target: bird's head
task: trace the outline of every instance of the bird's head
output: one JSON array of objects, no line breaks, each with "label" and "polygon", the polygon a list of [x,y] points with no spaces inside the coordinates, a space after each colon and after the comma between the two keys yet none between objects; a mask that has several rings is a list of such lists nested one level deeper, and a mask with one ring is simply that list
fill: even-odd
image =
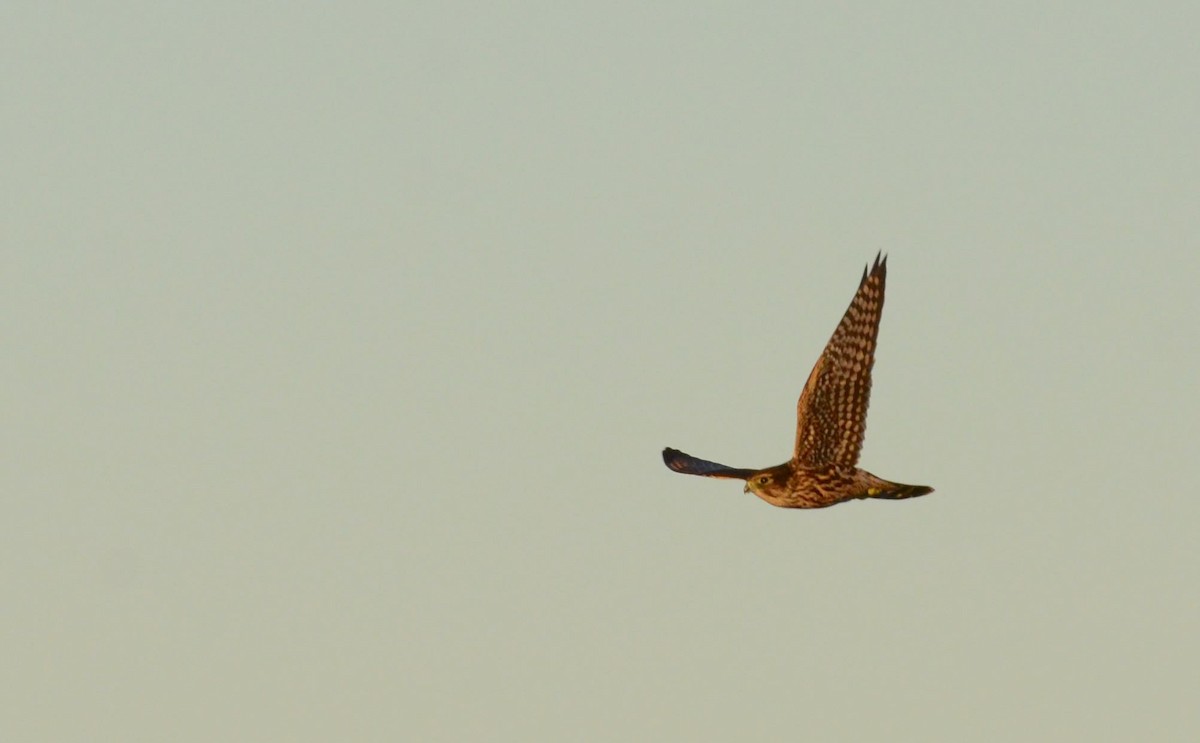
[{"label": "bird's head", "polygon": [[759,497],[769,501],[771,500],[775,491],[782,483],[777,482],[778,474],[774,469],[764,470],[756,472],[746,480],[746,484],[743,491],[747,493],[752,493]]},{"label": "bird's head", "polygon": [[744,492],[751,493],[771,505],[786,507],[792,499],[792,484],[793,468],[790,462],[773,467],[756,471],[750,476],[746,478]]}]

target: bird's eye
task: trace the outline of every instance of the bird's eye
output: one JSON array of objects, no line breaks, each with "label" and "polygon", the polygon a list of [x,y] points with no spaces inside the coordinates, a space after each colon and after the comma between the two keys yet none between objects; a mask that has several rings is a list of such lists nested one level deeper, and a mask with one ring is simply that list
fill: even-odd
[{"label": "bird's eye", "polygon": [[767,476],[763,476],[759,478],[759,482],[762,486],[768,483],[770,478]]}]

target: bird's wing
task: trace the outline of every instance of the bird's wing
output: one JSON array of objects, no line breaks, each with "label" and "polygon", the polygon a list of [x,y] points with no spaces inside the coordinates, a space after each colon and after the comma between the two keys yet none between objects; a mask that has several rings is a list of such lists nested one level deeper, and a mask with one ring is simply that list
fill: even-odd
[{"label": "bird's wing", "polygon": [[854,466],[858,460],[864,437],[877,335],[883,307],[886,275],[886,257],[877,256],[869,273],[865,270],[856,295],[810,374],[797,405],[797,432],[793,461],[808,466],[835,464]]},{"label": "bird's wing", "polygon": [[747,479],[758,470],[732,468],[724,465],[694,457],[680,451],[666,447],[663,451],[663,460],[667,467],[677,472],[686,474],[720,478]]}]

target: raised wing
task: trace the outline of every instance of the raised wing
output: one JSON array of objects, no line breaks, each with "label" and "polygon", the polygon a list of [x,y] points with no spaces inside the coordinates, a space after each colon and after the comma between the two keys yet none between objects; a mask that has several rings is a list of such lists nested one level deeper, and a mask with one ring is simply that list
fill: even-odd
[{"label": "raised wing", "polygon": [[663,459],[666,466],[674,471],[686,474],[720,478],[740,479],[745,480],[754,474],[757,470],[735,468],[709,461],[696,458],[680,451],[666,447],[663,451]]},{"label": "raised wing", "polygon": [[836,464],[852,466],[857,463],[864,438],[876,342],[884,301],[886,274],[886,257],[877,256],[869,273],[865,270],[856,295],[810,374],[797,405],[797,431],[793,461],[806,466]]}]

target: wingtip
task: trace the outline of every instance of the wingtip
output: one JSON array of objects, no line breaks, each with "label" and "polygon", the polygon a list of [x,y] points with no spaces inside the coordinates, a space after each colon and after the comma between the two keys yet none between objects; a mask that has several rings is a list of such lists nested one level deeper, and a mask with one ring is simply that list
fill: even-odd
[{"label": "wingtip", "polygon": [[670,447],[665,447],[662,452],[662,459],[665,466],[669,469],[675,472],[682,472],[686,473],[686,461],[689,457],[684,452]]},{"label": "wingtip", "polygon": [[869,277],[878,273],[883,276],[886,276],[887,264],[887,260],[888,256],[879,250],[873,262],[865,265],[862,277],[860,281],[860,285],[865,284]]}]

